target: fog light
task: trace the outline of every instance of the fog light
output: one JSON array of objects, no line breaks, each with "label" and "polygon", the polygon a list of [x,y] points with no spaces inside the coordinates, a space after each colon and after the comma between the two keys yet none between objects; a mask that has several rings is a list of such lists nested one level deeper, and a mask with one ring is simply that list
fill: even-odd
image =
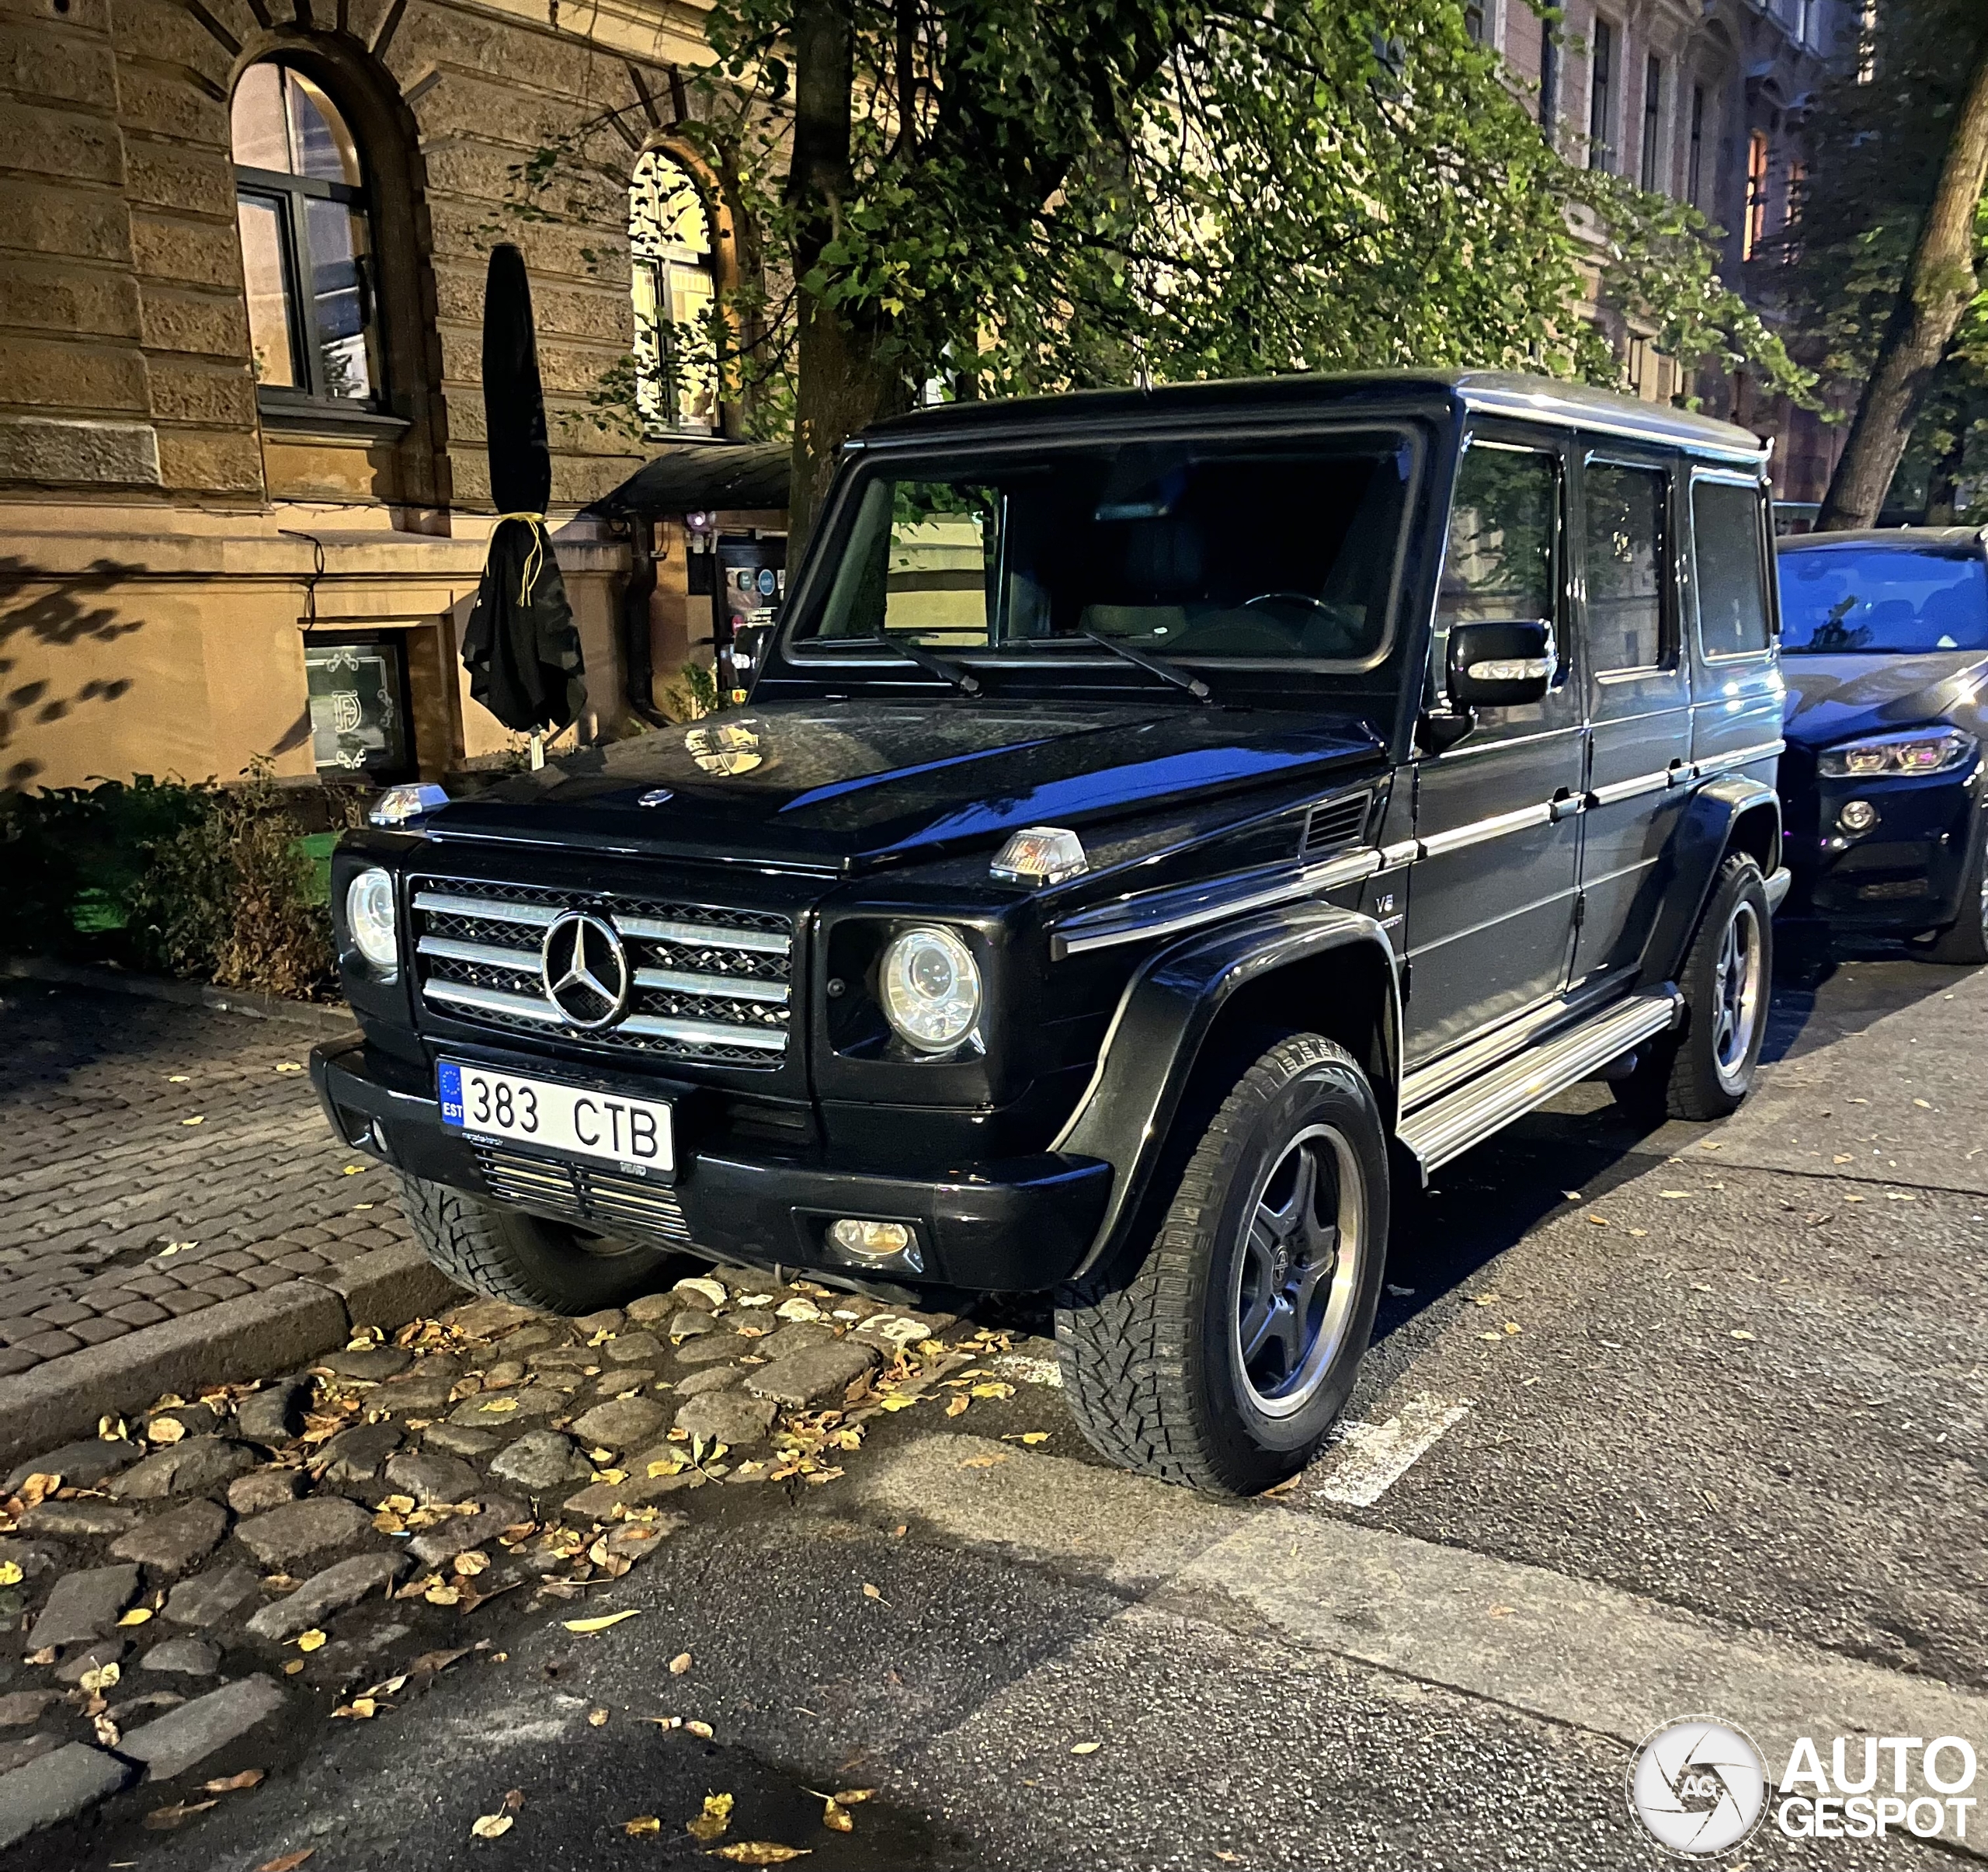
[{"label": "fog light", "polygon": [[834,1246],[853,1257],[867,1261],[882,1261],[905,1254],[913,1246],[915,1238],[912,1229],[902,1223],[847,1218],[832,1222],[828,1234]]},{"label": "fog light", "polygon": [[1837,816],[1840,829],[1850,833],[1860,834],[1870,830],[1878,822],[1879,816],[1876,809],[1870,802],[1862,799],[1853,799],[1844,803]]}]

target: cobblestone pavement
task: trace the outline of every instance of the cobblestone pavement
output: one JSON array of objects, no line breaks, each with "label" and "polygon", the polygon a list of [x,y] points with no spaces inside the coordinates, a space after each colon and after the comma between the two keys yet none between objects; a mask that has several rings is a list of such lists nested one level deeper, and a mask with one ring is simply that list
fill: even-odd
[{"label": "cobblestone pavement", "polygon": [[310,1030],[196,1008],[19,983],[0,1000],[0,1377],[284,1280],[321,1273],[337,1262],[408,1238],[385,1174],[366,1159],[342,1150],[323,1122],[304,1070]]}]

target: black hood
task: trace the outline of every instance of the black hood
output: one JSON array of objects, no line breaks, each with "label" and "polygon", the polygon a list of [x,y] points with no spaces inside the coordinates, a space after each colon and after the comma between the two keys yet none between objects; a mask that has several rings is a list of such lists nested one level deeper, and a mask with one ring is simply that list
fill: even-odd
[{"label": "black hood", "polygon": [[1905,729],[1923,722],[1974,718],[1980,690],[1988,683],[1988,658],[1979,651],[1943,651],[1913,655],[1785,655],[1781,666],[1787,686],[1785,732],[1789,740],[1811,747],[1829,744],[1858,735]]},{"label": "black hood", "polygon": [[1082,827],[1195,798],[1298,778],[1378,757],[1382,745],[1366,724],[1350,716],[1190,708],[864,701],[785,703],[721,715],[585,751],[442,809],[426,822],[431,833],[750,864],[779,864],[849,872],[996,840],[1031,823]]}]

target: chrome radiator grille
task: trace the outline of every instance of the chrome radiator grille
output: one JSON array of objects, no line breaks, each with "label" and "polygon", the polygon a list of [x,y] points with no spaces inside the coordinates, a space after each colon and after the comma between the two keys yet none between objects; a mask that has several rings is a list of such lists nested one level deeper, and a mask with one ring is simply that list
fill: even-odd
[{"label": "chrome radiator grille", "polygon": [[554,1162],[478,1143],[476,1153],[488,1189],[501,1201],[558,1213],[609,1234],[633,1233],[683,1244],[690,1241],[688,1224],[675,1195],[669,1187],[608,1171]]},{"label": "chrome radiator grille", "polygon": [[[777,1067],[787,1053],[791,1019],[792,922],[785,914],[633,897],[580,896],[551,889],[422,876],[410,882],[417,982],[427,1005],[453,1019],[516,1032],[533,1032],[608,1049],[736,1067]],[[611,924],[627,951],[631,978],[627,1011],[610,1026],[583,1030],[567,1024],[546,992],[540,963],[545,931],[563,914],[579,909]]]}]

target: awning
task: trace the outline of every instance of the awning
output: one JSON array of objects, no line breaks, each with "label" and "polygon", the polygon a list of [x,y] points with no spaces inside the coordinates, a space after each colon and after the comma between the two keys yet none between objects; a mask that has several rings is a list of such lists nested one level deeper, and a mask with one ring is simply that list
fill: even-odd
[{"label": "awning", "polygon": [[790,501],[791,448],[787,443],[714,444],[688,444],[652,460],[615,489],[594,503],[588,511],[610,517],[685,513],[700,511],[786,509]]}]

